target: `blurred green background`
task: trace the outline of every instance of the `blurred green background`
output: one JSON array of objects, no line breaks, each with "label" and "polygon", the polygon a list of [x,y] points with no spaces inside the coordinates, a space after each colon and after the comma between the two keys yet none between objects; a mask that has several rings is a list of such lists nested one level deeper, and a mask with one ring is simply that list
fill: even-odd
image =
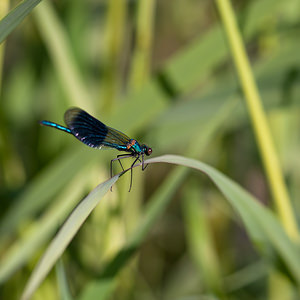
[{"label": "blurred green background", "polygon": [[[170,153],[188,156],[205,162],[220,170],[272,209],[273,204],[259,152],[224,31],[215,2],[207,0],[163,0],[127,1],[121,0],[49,1],[43,0],[1,45],[0,60],[1,73],[0,124],[0,299],[18,299],[37,261],[70,212],[96,185],[109,177],[109,163],[118,151],[97,151],[85,146],[69,135],[39,125],[38,121],[45,119],[63,124],[63,113],[71,106],[79,106],[107,124],[152,147],[154,156]],[[165,299],[300,299],[296,289],[289,281],[287,272],[271,274],[274,267],[258,250],[259,246],[252,243],[239,218],[213,184],[204,176],[175,166],[157,164],[148,166],[145,172],[135,168],[132,191],[128,193],[130,175],[123,176],[89,217],[65,252],[60,262],[34,295],[33,299]],[[300,167],[299,153],[300,55],[300,2],[296,0],[247,0],[232,2],[272,132],[296,216],[300,215],[299,193]],[[18,2],[1,0],[0,13],[3,17],[9,12],[4,4],[14,7]],[[152,210],[149,226],[139,235],[139,229],[146,214]],[[138,240],[136,249],[119,252],[132,239]]]}]

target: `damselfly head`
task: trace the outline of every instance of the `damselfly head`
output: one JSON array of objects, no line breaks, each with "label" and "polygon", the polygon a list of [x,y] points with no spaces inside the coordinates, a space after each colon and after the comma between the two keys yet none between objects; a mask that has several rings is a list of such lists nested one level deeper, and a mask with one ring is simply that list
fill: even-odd
[{"label": "damselfly head", "polygon": [[152,154],[152,148],[151,148],[144,144],[142,144],[143,153],[144,153],[148,156]]}]

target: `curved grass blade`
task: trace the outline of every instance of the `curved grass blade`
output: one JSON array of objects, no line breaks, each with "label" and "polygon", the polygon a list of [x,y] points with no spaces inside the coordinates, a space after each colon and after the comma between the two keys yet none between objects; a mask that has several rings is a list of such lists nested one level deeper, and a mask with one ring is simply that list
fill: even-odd
[{"label": "curved grass blade", "polygon": [[1,20],[0,25],[0,43],[15,29],[32,10],[33,8],[41,2],[41,0],[26,0],[22,2],[17,6],[5,17]]},{"label": "curved grass blade", "polygon": [[100,184],[85,198],[82,201],[74,210],[63,226],[53,240],[47,249],[44,255],[39,262],[39,263],[33,272],[26,286],[21,299],[24,300],[30,299],[32,295],[46,276],[73,238],[83,223],[102,198],[111,187],[118,179],[122,173],[121,173]]},{"label": "curved grass blade", "polygon": [[[248,232],[250,236],[257,246],[262,246],[261,250],[271,246],[279,255],[296,282],[300,285],[300,262],[298,258],[299,249],[288,237],[279,222],[271,211],[263,206],[253,197],[239,186],[215,169],[207,165],[196,160],[174,155],[167,155],[146,160],[146,164],[162,162],[180,165],[196,169],[208,175],[211,179],[225,196],[232,206],[239,212]],[[57,236],[53,241],[31,278],[23,295],[22,299],[25,300],[32,294],[44,278],[76,232],[87,216],[80,223],[74,232],[72,222],[77,219],[77,214],[81,215],[80,207],[84,204],[86,200],[91,197],[104,183],[97,188],[78,206]],[[111,277],[121,269],[116,264],[124,265],[124,260],[128,260],[134,252],[137,246],[141,243],[149,228],[149,215],[141,225],[134,236],[130,240],[128,244],[123,248],[112,263],[113,267],[102,277]],[[67,241],[65,241],[65,231],[73,232],[72,237]],[[116,176],[105,183],[112,184],[112,180],[117,181]],[[59,252],[54,249],[59,246]],[[63,248],[59,245],[63,242]],[[108,191],[109,186],[104,189]]]}]

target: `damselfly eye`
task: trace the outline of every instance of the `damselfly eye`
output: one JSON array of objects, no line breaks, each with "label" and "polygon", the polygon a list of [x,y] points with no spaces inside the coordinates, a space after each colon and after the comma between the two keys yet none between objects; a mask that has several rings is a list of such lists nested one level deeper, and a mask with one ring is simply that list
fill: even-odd
[{"label": "damselfly eye", "polygon": [[152,154],[152,148],[149,147],[147,150],[146,155],[148,156]]},{"label": "damselfly eye", "polygon": [[147,145],[143,144],[142,147],[143,153],[147,155],[147,156],[151,155],[152,151],[152,148],[148,147]]}]

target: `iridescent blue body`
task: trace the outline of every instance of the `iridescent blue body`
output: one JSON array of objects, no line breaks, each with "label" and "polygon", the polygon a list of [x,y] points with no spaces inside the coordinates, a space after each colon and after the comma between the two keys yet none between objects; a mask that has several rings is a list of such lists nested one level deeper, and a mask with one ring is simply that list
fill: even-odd
[{"label": "iridescent blue body", "polygon": [[[142,169],[144,170],[146,166],[144,164],[144,155],[150,156],[153,150],[145,144],[140,145],[135,139],[131,139],[123,133],[117,130],[107,126],[83,110],[75,107],[66,111],[64,118],[67,127],[58,124],[50,121],[41,121],[40,123],[43,125],[55,128],[73,135],[82,142],[90,147],[100,149],[104,147],[112,148],[129,153],[130,154],[121,154],[111,161],[111,174],[112,172],[112,162],[118,160],[123,170],[124,170],[120,160],[121,159],[129,157],[134,157],[136,158],[130,169],[132,170],[132,168],[138,160],[142,162]],[[131,181],[132,183],[132,172],[131,174]],[[131,190],[131,183],[130,187]]]},{"label": "iridescent blue body", "polygon": [[53,127],[62,131],[64,131],[68,133],[71,133],[71,130],[70,129],[55,123],[50,121],[42,121],[39,123],[45,126]]}]

